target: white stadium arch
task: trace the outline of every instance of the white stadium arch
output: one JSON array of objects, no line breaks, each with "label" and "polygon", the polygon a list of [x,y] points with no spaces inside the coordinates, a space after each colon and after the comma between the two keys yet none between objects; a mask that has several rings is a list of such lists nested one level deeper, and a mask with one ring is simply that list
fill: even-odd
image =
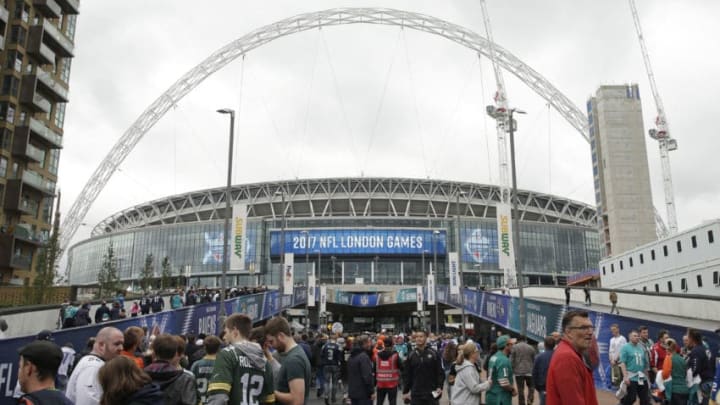
[{"label": "white stadium arch", "polygon": [[491,47],[488,40],[471,30],[435,17],[407,11],[382,8],[336,8],[298,15],[261,27],[222,47],[185,74],[147,108],[123,134],[96,169],[69,210],[60,237],[61,248],[66,248],[92,205],[115,171],[142,138],[163,116],[167,111],[208,77],[234,60],[254,49],[284,36],[321,27],[350,24],[376,24],[403,27],[441,36],[488,57],[494,57],[500,66],[517,77],[551,105],[556,110],[589,142],[587,116],[562,93],[541,75],[507,50],[496,44]]}]

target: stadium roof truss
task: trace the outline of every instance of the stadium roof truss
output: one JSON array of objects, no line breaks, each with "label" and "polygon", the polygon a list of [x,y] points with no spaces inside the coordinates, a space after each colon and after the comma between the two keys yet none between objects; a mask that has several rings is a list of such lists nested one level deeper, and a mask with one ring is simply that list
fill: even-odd
[{"label": "stadium roof truss", "polygon": [[[462,217],[495,218],[496,213],[495,206],[500,200],[500,188],[496,186],[446,181],[390,178],[333,178],[259,183],[232,187],[232,204],[248,203],[250,217],[271,219],[296,218],[389,217],[442,219],[454,217],[458,212],[457,197],[460,196],[459,212]],[[225,205],[225,188],[215,188],[166,197],[130,208],[105,219],[93,229],[93,236],[150,226],[214,221],[224,219]],[[528,191],[518,191],[518,201],[522,221],[576,225],[594,227],[596,223],[596,210],[583,203],[551,195]],[[283,208],[283,194],[286,203]]]}]

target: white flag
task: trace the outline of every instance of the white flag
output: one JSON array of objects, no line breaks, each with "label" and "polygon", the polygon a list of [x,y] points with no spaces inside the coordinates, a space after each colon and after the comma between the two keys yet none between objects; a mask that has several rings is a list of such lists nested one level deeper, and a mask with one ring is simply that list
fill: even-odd
[{"label": "white flag", "polygon": [[435,278],[434,274],[428,274],[427,279],[427,299],[428,305],[435,305],[436,298],[435,295]]},{"label": "white flag", "polygon": [[423,288],[422,286],[417,286],[416,291],[416,301],[417,305],[416,310],[419,312],[423,311],[424,307],[424,303]]},{"label": "white flag", "polygon": [[283,272],[283,295],[292,295],[294,286],[294,253],[285,253],[284,265]]},{"label": "white flag", "polygon": [[449,268],[449,276],[450,290],[450,294],[460,294],[460,272],[459,268],[460,264],[458,258],[459,256],[457,252],[448,252]]},{"label": "white flag", "polygon": [[511,208],[509,204],[505,203],[498,203],[496,206],[497,213],[499,268],[504,270],[505,278],[505,284],[509,287],[515,287],[516,277],[516,273],[512,232]]},{"label": "white flag", "polygon": [[246,254],[247,224],[247,204],[237,204],[233,206],[232,214],[231,235],[231,245],[230,270],[239,271],[245,270]]},{"label": "white flag", "polygon": [[321,285],[320,288],[320,312],[321,314],[327,312],[326,308],[327,298],[327,288],[325,285]]},{"label": "white flag", "polygon": [[310,274],[308,277],[308,288],[307,299],[308,307],[315,307],[315,299],[316,301],[315,292],[315,285],[316,283],[314,274]]}]

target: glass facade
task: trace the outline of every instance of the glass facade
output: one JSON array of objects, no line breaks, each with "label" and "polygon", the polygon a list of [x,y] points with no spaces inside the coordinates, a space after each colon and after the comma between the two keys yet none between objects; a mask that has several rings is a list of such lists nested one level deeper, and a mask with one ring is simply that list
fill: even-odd
[{"label": "glass facade", "polygon": [[[319,238],[323,235],[364,235],[380,238],[378,243],[365,246],[360,250],[336,250],[310,249],[313,244],[300,241],[301,249],[295,251],[295,283],[305,283],[306,275],[314,268],[321,284],[420,284],[432,267],[439,270],[440,283],[447,283],[447,252],[457,250],[459,237],[464,285],[494,287],[502,285],[502,272],[498,267],[496,220],[461,217],[459,234],[453,219],[385,218],[288,218],[285,232],[292,244],[291,235],[311,235]],[[129,285],[136,282],[149,254],[153,256],[156,277],[160,277],[162,260],[167,257],[171,265],[173,276],[182,278],[185,285],[212,287],[219,286],[222,267],[223,220],[215,221],[145,227],[92,238],[73,246],[69,252],[69,278],[72,285],[91,285],[97,283],[97,274],[112,241],[121,280]],[[522,269],[526,284],[554,284],[571,274],[597,268],[600,257],[599,236],[594,228],[572,225],[520,222],[519,265]],[[228,273],[228,285],[279,285],[280,255],[276,243],[282,228],[281,220],[248,218],[246,271]],[[415,249],[388,250],[387,243],[398,243],[397,235],[421,235],[426,239]],[[335,238],[335,246],[345,242]],[[411,238],[400,243],[416,243]]]}]

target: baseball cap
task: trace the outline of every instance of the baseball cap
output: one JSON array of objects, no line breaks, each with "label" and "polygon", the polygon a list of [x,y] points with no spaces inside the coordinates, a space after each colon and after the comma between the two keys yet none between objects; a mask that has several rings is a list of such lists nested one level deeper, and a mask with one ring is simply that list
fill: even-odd
[{"label": "baseball cap", "polygon": [[514,344],[517,340],[513,338],[509,338],[511,337],[507,335],[502,335],[497,339],[496,344],[499,350],[500,349],[504,349],[508,343]]},{"label": "baseball cap", "polygon": [[36,340],[18,349],[18,353],[26,360],[32,363],[38,368],[42,370],[52,371],[55,374],[61,363],[63,356],[62,350],[55,344],[46,340]]},{"label": "baseball cap", "polygon": [[45,341],[53,341],[52,333],[50,330],[44,329],[46,330],[41,330],[38,334],[36,338],[36,340]]}]

